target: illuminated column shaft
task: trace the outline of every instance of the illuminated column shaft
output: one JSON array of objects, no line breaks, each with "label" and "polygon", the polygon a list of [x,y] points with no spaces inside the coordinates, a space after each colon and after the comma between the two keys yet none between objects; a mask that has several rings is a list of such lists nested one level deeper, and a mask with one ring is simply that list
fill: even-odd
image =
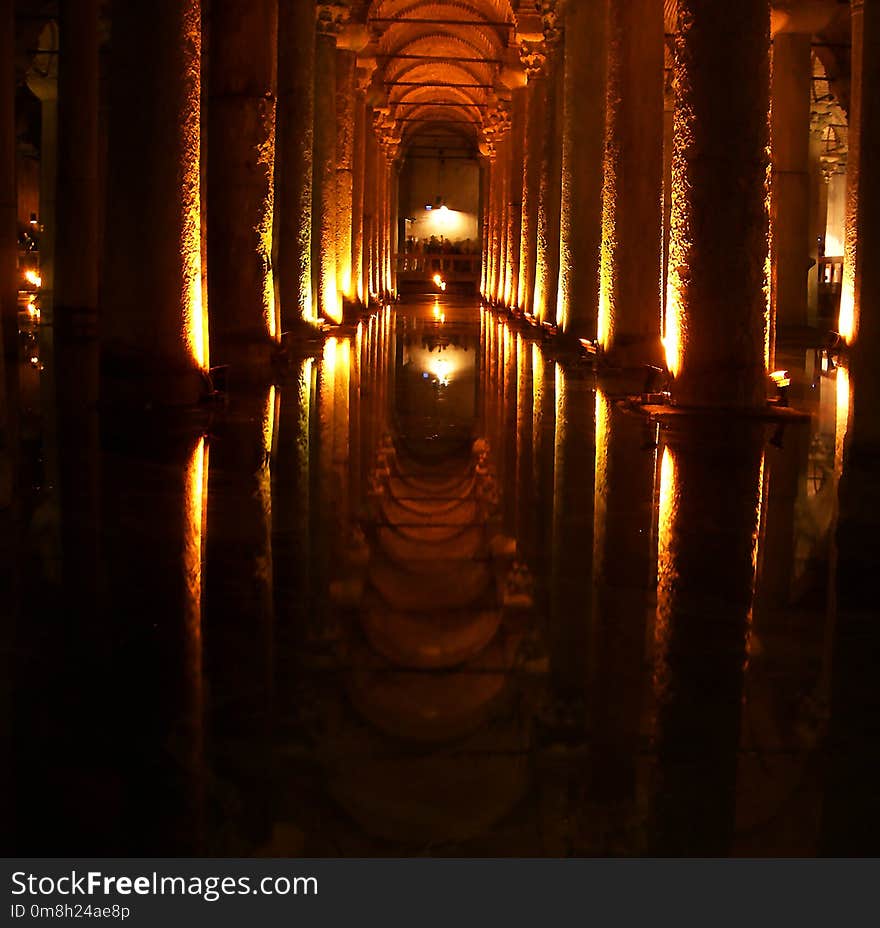
[{"label": "illuminated column shaft", "polygon": [[669,855],[724,856],[730,853],[734,821],[746,644],[754,590],[755,548],[759,520],[763,426],[729,420],[723,424],[701,423],[698,430],[669,433],[662,467],[654,670],[657,774],[655,779],[650,853]]},{"label": "illuminated column shaft", "polygon": [[59,70],[59,125],[55,317],[56,337],[66,331],[70,322],[78,329],[83,322],[93,336],[97,313],[98,281],[98,0],[87,0],[78,4],[62,4],[61,11]]},{"label": "illuminated column shaft", "polygon": [[493,283],[495,276],[495,268],[496,256],[495,247],[497,220],[496,202],[498,181],[497,152],[493,146],[488,155],[487,186],[486,200],[487,204],[486,217],[486,270],[484,292],[486,299],[491,302],[493,298]]},{"label": "illuminated column shaft", "polygon": [[106,370],[113,386],[106,399],[121,398],[121,391],[131,386],[133,398],[149,397],[159,403],[184,404],[196,400],[201,388],[200,370],[208,366],[207,324],[203,313],[201,283],[200,152],[200,67],[201,21],[199,0],[170,0],[159,5],[147,0],[132,0],[114,9],[113,76],[108,188],[109,227],[106,238],[105,283],[102,292],[102,332]]},{"label": "illuminated column shaft", "polygon": [[508,307],[514,307],[517,303],[522,232],[522,184],[524,153],[524,137],[527,89],[523,87],[513,91],[512,100],[512,124],[510,138],[510,181],[508,191],[508,200],[507,269],[505,302]]},{"label": "illuminated column shaft", "polygon": [[276,67],[278,43],[278,3],[271,0],[226,0],[212,5],[208,174],[209,303],[211,314],[212,357],[220,364],[247,365],[267,362],[273,344],[281,335],[276,313],[272,267],[272,239],[274,204]]},{"label": "illuminated column shaft", "polygon": [[397,289],[397,255],[399,243],[399,166],[396,160],[389,165],[389,177],[391,186],[389,199],[389,289],[391,293],[396,295]]},{"label": "illuminated column shaft", "polygon": [[547,81],[540,69],[543,65],[543,57],[530,58],[527,98],[522,204],[522,230],[520,260],[520,276],[518,292],[518,308],[524,313],[534,313],[535,276],[537,252],[538,198],[539,193],[545,129]]},{"label": "illuminated column shaft", "polygon": [[354,180],[354,155],[356,128],[356,111],[355,84],[357,57],[355,52],[339,49],[336,54],[336,113],[337,135],[336,159],[337,197],[337,241],[338,245],[337,268],[337,282],[339,291],[346,299],[351,300],[355,292],[352,275],[352,235]]},{"label": "illuminated column shaft", "polygon": [[[584,0],[569,6],[566,15],[566,31],[564,61],[564,104],[562,130],[562,168],[559,300],[556,321],[564,333],[593,340],[597,335],[599,260],[601,241],[602,199],[604,168],[605,95],[603,91],[606,69],[607,0]],[[595,92],[585,94],[584,87],[596,88]]]},{"label": "illuminated column shaft", "polygon": [[378,220],[377,239],[378,261],[378,290],[381,300],[385,300],[387,296],[387,235],[388,213],[387,204],[388,182],[388,168],[384,143],[380,140],[377,156],[377,173],[378,177],[377,194],[377,210]]},{"label": "illuminated column shaft", "polygon": [[604,199],[602,270],[602,305],[600,309],[599,336],[603,349],[625,366],[659,362],[662,355],[660,337],[660,284],[662,253],[664,14],[662,0],[614,0],[610,3],[607,94],[606,169]]},{"label": "illuminated column shaft", "polygon": [[368,86],[370,71],[358,68],[355,101],[354,126],[353,167],[351,263],[352,295],[362,305],[366,304],[368,297],[368,289],[365,285],[364,253],[365,249],[365,190],[367,146],[366,138],[367,134],[365,93]]},{"label": "illuminated column shaft", "polygon": [[332,322],[341,322],[337,269],[338,248],[337,229],[337,170],[336,159],[337,137],[336,110],[336,27],[333,22],[319,17],[315,57],[315,98],[312,254],[318,315]]},{"label": "illuminated column shaft", "polygon": [[773,278],[773,313],[776,329],[794,326],[804,326],[807,322],[807,292],[808,276],[807,261],[810,250],[809,195],[810,184],[809,161],[809,138],[812,71],[811,35],[782,33],[774,37],[772,56],[772,172],[771,205]]},{"label": "illuminated column shaft", "polygon": [[275,178],[275,225],[276,231],[275,284],[280,305],[281,327],[287,332],[314,318],[314,302],[312,282],[312,215],[315,61],[315,45],[310,41],[301,41],[303,24],[315,21],[315,0],[280,0],[279,11],[277,152]]},{"label": "illuminated column shaft", "polygon": [[862,111],[864,91],[862,77],[864,66],[864,0],[851,0],[850,6],[851,24],[851,84],[847,134],[846,212],[845,219],[844,259],[838,331],[848,342],[853,340],[857,322],[856,293],[862,250],[859,245],[858,224],[858,210],[860,198],[862,130]]},{"label": "illuminated column shaft", "polygon": [[[673,166],[672,240],[670,248],[670,301],[666,336],[675,403],[698,406],[755,407],[765,402],[766,273],[768,248],[767,171],[769,84],[769,5],[767,0],[743,0],[735,17],[720,18],[715,4],[706,0],[679,0],[675,66],[676,126]],[[737,87],[727,106],[718,106],[717,87]]]},{"label": "illuminated column shaft", "polygon": [[490,207],[491,179],[491,161],[488,154],[480,161],[480,192],[481,212],[480,217],[481,251],[482,258],[481,267],[480,293],[483,298],[487,298],[488,294],[487,282],[489,278],[489,234],[491,217],[489,213]]},{"label": "illuminated column shaft", "polygon": [[546,84],[546,118],[540,176],[537,227],[537,243],[534,306],[534,314],[543,322],[555,323],[559,280],[562,173],[562,124],[563,82],[562,51],[560,47],[553,50],[548,60],[548,74]]},{"label": "illuminated column shaft", "polygon": [[366,290],[368,298],[372,295],[378,293],[378,286],[376,268],[376,230],[377,188],[378,184],[377,173],[376,137],[371,125],[369,118],[366,133],[365,211],[364,220],[364,241]]},{"label": "illuminated column shaft", "polygon": [[876,154],[880,140],[880,11],[876,3],[865,3],[853,21],[853,48],[860,53],[853,55],[853,91],[860,93],[858,153],[858,198],[856,216],[858,263],[855,278],[855,335],[849,359],[852,399],[839,494],[835,635],[832,665],[829,795],[825,802],[824,853],[845,854],[877,853],[880,809],[876,786],[880,768],[880,739],[877,728],[880,706],[875,680],[878,637],[875,578],[880,546],[880,420],[880,373],[876,368],[880,347],[880,267],[880,182],[876,168]]},{"label": "illuminated column shaft", "polygon": [[671,236],[672,196],[672,161],[674,141],[674,103],[671,93],[665,93],[664,98],[663,161],[663,262],[661,299],[663,307],[663,318],[666,319],[669,275],[669,259]]},{"label": "illuminated column shaft", "polygon": [[505,143],[504,139],[498,139],[496,159],[493,165],[495,180],[493,192],[493,234],[492,247],[493,251],[492,268],[492,279],[490,283],[490,296],[493,302],[497,302],[500,288],[500,282],[503,272],[503,231],[505,222],[504,215],[504,204],[506,199],[505,154]]}]

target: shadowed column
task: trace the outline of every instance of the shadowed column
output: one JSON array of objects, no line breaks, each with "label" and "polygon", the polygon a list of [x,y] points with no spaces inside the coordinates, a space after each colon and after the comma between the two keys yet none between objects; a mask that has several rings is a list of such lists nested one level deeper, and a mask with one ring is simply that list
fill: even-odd
[{"label": "shadowed column", "polygon": [[524,156],[524,134],[526,113],[527,91],[526,87],[517,87],[512,93],[511,127],[510,140],[510,180],[508,194],[508,222],[505,290],[504,297],[506,307],[511,308],[516,307],[519,282],[519,271],[522,233],[522,183]]},{"label": "shadowed column", "polygon": [[[714,407],[756,407],[764,404],[766,393],[768,227],[767,193],[770,19],[769,0],[742,0],[735,16],[721,17],[713,0],[680,0],[675,45],[675,130],[669,283],[665,341],[668,366],[674,377],[672,396],[677,404]],[[733,87],[725,106],[718,106],[718,87]]]},{"label": "shadowed column", "polygon": [[[662,0],[611,0],[609,9],[607,111],[601,288],[598,328],[599,343],[615,364],[630,366],[659,362],[661,357],[660,326],[660,288],[662,243],[664,28]],[[712,83],[713,106],[717,85]],[[725,139],[730,127],[725,124]]]},{"label": "shadowed column", "polygon": [[337,238],[338,249],[337,262],[337,288],[347,300],[351,300],[354,292],[352,273],[352,226],[354,187],[354,156],[356,129],[356,109],[355,86],[357,59],[356,53],[346,49],[338,48],[336,54],[336,114],[337,136],[336,154]]},{"label": "shadowed column", "polygon": [[876,3],[866,3],[853,23],[854,49],[858,41],[859,55],[853,58],[853,90],[861,96],[857,151],[858,198],[855,224],[858,253],[854,297],[855,314],[849,369],[852,394],[840,487],[837,538],[836,614],[833,655],[829,766],[823,828],[823,854],[875,856],[880,848],[880,800],[876,786],[880,768],[880,699],[876,679],[880,641],[876,597],[876,567],[880,558],[880,372],[877,366],[880,337],[880,185],[875,156],[880,142],[880,11]]},{"label": "shadowed column", "polygon": [[211,314],[212,355],[217,363],[245,366],[265,365],[280,334],[276,311],[272,265],[272,242],[274,199],[277,28],[278,4],[273,0],[213,0],[211,11],[211,42],[209,144],[208,170],[209,302]]},{"label": "shadowed column", "polygon": [[774,36],[772,57],[772,186],[771,207],[773,267],[773,318],[776,329],[807,325],[807,296],[809,243],[809,143],[812,65],[811,35],[807,33],[785,33]]}]

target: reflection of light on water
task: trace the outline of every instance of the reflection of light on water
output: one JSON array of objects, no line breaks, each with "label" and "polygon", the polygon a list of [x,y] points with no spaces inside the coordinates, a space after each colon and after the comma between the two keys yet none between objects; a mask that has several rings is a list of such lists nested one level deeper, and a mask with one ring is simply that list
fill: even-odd
[{"label": "reflection of light on water", "polygon": [[842,472],[844,444],[848,428],[850,405],[850,379],[847,367],[842,366],[837,368],[836,381],[836,406],[835,429],[835,471],[838,475]]},{"label": "reflection of light on water", "polygon": [[30,269],[25,272],[25,280],[32,286],[39,288],[42,286],[42,280],[39,274],[33,270]]},{"label": "reflection of light on water", "polygon": [[441,309],[439,303],[435,299],[435,303],[433,309],[433,315],[435,320],[441,324],[445,324],[446,319],[445,314]]},{"label": "reflection of light on water", "polygon": [[435,377],[441,386],[448,386],[451,381],[454,370],[452,363],[445,358],[440,357],[433,361],[431,365],[430,371]]}]

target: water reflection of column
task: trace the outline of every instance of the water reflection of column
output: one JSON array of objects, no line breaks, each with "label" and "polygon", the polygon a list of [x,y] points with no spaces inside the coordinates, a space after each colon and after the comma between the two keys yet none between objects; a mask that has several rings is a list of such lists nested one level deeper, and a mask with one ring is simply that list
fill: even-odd
[{"label": "water reflection of column", "polygon": [[501,410],[501,435],[503,443],[502,453],[504,464],[501,484],[504,519],[503,526],[506,535],[513,536],[515,528],[516,508],[515,500],[517,471],[516,464],[517,438],[517,380],[519,340],[509,327],[505,325],[504,349],[503,386]]},{"label": "water reflection of column", "polygon": [[104,551],[109,581],[109,601],[124,611],[125,620],[116,634],[119,671],[111,716],[121,719],[116,762],[130,788],[121,820],[126,833],[125,846],[132,851],[173,847],[177,853],[203,854],[204,724],[204,689],[202,659],[202,573],[208,465],[206,440],[170,426],[150,430],[142,426],[125,434],[116,429],[107,457],[104,509],[108,543]]},{"label": "water reflection of column", "polygon": [[595,759],[593,763],[593,795],[600,803],[633,801],[636,787],[636,766],[644,692],[645,637],[648,608],[654,588],[652,535],[654,484],[657,456],[653,443],[657,427],[617,409],[607,395],[599,391],[596,401],[595,511],[594,536],[594,580],[595,596],[590,668],[590,701]]},{"label": "water reflection of column", "polygon": [[517,334],[517,356],[518,360],[517,375],[516,444],[516,490],[515,495],[516,515],[515,536],[517,540],[517,552],[521,560],[532,564],[534,556],[533,540],[535,516],[535,488],[532,478],[533,406],[534,397],[533,386],[533,353],[531,344]]},{"label": "water reflection of column", "polygon": [[551,580],[548,638],[551,674],[555,689],[569,698],[583,700],[587,679],[588,644],[591,624],[592,582],[592,546],[594,495],[593,483],[595,452],[595,396],[583,370],[555,363],[556,394],[551,553]]},{"label": "water reflection of column", "polygon": [[[311,581],[312,575],[313,546],[311,541],[312,419],[315,362],[310,358],[300,362],[296,378],[291,385],[282,389],[278,412],[277,462],[273,475],[272,517],[274,565],[273,586],[279,638],[300,642],[314,592]],[[283,646],[278,649],[279,654],[288,652]]]},{"label": "water reflection of column", "polygon": [[733,834],[736,780],[746,644],[754,591],[755,564],[763,475],[763,428],[759,425],[732,421],[714,426],[701,422],[699,434],[686,427],[666,435],[661,471],[657,606],[653,681],[656,718],[656,769],[650,839],[654,853],[704,856],[729,854]]},{"label": "water reflection of column", "polygon": [[272,682],[274,619],[272,548],[271,460],[275,447],[277,417],[276,389],[272,386],[267,390],[234,398],[225,419],[217,424],[211,447],[212,480],[209,492],[206,588],[207,668],[211,686],[212,739],[219,744],[248,742],[247,756],[237,756],[232,776],[258,779],[264,774],[268,744]]},{"label": "water reflection of column", "polygon": [[533,343],[532,347],[533,379],[533,409],[531,479],[535,488],[536,518],[534,529],[535,571],[537,579],[549,577],[551,547],[554,451],[555,440],[556,398],[555,369],[538,345]]}]

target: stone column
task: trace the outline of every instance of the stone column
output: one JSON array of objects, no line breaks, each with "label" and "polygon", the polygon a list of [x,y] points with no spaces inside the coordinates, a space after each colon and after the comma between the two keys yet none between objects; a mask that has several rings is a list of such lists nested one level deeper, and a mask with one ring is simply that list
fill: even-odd
[{"label": "stone column", "polygon": [[538,197],[537,240],[534,305],[534,315],[542,322],[555,323],[559,281],[562,172],[562,114],[564,69],[562,60],[563,50],[560,38],[554,34],[549,39],[550,50],[547,65],[545,125]]},{"label": "stone column", "polygon": [[185,404],[196,400],[203,387],[202,373],[209,365],[207,323],[201,292],[200,111],[201,10],[198,0],[174,0],[158,5],[148,0],[130,0],[114,9],[111,134],[107,205],[110,210],[101,311],[106,402],[129,399],[164,404]]},{"label": "stone column", "polygon": [[40,33],[38,50],[47,54],[37,56],[27,78],[28,87],[40,101],[41,122],[40,151],[40,274],[42,281],[40,293],[41,319],[44,325],[52,325],[54,321],[55,263],[57,227],[56,207],[58,168],[58,25],[50,22]]},{"label": "stone column", "polygon": [[315,44],[310,41],[302,41],[303,23],[313,23],[316,17],[314,0],[279,0],[279,17],[277,138],[275,184],[275,285],[280,307],[281,327],[286,331],[295,331],[315,318],[312,278],[312,218],[315,58]]},{"label": "stone column", "polygon": [[[880,181],[875,159],[880,143],[880,8],[876,2],[855,1],[852,5],[852,99],[849,137],[850,179],[856,187],[854,221],[848,229],[847,260],[857,255],[853,276],[853,312],[848,362],[851,391],[849,422],[845,439],[836,536],[837,559],[835,588],[836,610],[833,649],[828,791],[823,810],[823,854],[877,855],[880,829],[880,801],[875,787],[880,770],[880,739],[876,722],[880,716],[880,694],[875,684],[880,634],[877,617],[875,576],[880,550],[880,378],[877,362],[880,343]],[[838,390],[846,385],[838,374]]]},{"label": "stone column", "polygon": [[98,285],[98,0],[84,0],[77,4],[63,3],[61,7],[59,70],[59,126],[56,261],[55,326],[56,337],[83,323],[93,335],[96,321]]},{"label": "stone column", "polygon": [[[742,0],[734,17],[721,17],[711,0],[679,0],[675,63],[676,100],[669,285],[670,299],[666,323],[666,354],[673,380],[673,401],[682,405],[710,407],[756,407],[764,404],[766,395],[768,222],[767,195],[770,18],[768,0]],[[735,87],[727,106],[718,106],[717,87]]]},{"label": "stone column", "polygon": [[514,89],[512,94],[510,148],[510,178],[508,204],[507,264],[508,270],[505,287],[505,305],[512,309],[517,303],[520,255],[522,235],[522,189],[527,91],[525,87]]},{"label": "stone column", "polygon": [[18,373],[17,262],[17,229],[15,121],[15,82],[14,65],[15,49],[14,0],[0,0],[0,511],[6,508],[13,500],[13,479],[14,439],[13,414]]},{"label": "stone column", "polygon": [[487,299],[487,283],[489,271],[489,246],[491,167],[491,150],[487,147],[481,147],[480,172],[480,211],[481,267],[480,294],[483,299]]},{"label": "stone column", "polygon": [[272,242],[274,203],[275,140],[278,32],[278,0],[214,0],[211,7],[211,48],[208,183],[209,304],[211,315],[212,356],[216,362],[236,366],[253,366],[268,363],[273,344],[280,338],[272,268]]},{"label": "stone column", "polygon": [[497,219],[496,210],[497,176],[497,152],[493,143],[488,151],[487,159],[485,199],[486,205],[484,227],[485,247],[484,276],[483,295],[487,302],[492,302],[492,294],[495,269],[495,232]]},{"label": "stone column", "polygon": [[819,260],[824,254],[824,245],[827,225],[829,185],[824,173],[821,157],[823,146],[823,127],[821,123],[811,127],[809,149],[809,213],[810,217],[809,236],[809,257],[812,263],[808,271],[807,298],[808,307],[807,316],[809,325],[814,326],[818,324],[819,305],[818,296],[819,274]]},{"label": "stone column", "polygon": [[336,37],[342,26],[344,9],[335,4],[319,4],[318,11],[315,65],[314,149],[312,257],[318,316],[334,323],[342,322],[342,311],[337,268],[339,255],[337,204],[336,41]]},{"label": "stone column", "polygon": [[389,269],[388,276],[390,293],[396,297],[397,291],[397,268],[396,257],[398,250],[399,238],[399,165],[395,156],[389,166],[389,176],[390,188],[388,200],[389,212]]},{"label": "stone column", "polygon": [[[606,103],[603,87],[606,75],[607,0],[582,0],[567,7],[565,20],[564,99],[562,134],[562,171],[559,302],[555,319],[562,332],[573,336],[594,339],[597,333],[599,260],[601,246],[602,198],[604,171],[604,135]],[[585,86],[595,88],[595,92],[584,93]]]},{"label": "stone column", "polygon": [[499,180],[496,209],[497,215],[496,250],[496,261],[493,297],[496,304],[503,304],[504,294],[504,284],[507,267],[507,214],[508,192],[510,183],[509,162],[509,139],[506,135],[500,142],[498,162],[499,174]]},{"label": "stone column", "polygon": [[610,5],[605,184],[600,309],[598,327],[599,344],[613,363],[628,366],[659,362],[662,355],[660,337],[660,288],[663,226],[662,205],[663,158],[664,23],[663,0],[612,0]]},{"label": "stone column", "polygon": [[375,61],[358,65],[356,75],[353,168],[351,266],[353,296],[361,306],[365,306],[369,299],[369,289],[365,281],[365,202],[370,195],[365,186],[367,174],[367,129],[365,96],[375,68]]},{"label": "stone column", "polygon": [[776,330],[807,325],[807,296],[809,243],[809,144],[812,66],[811,35],[801,33],[779,33],[773,40],[772,63],[771,141],[772,149],[771,222],[772,264],[772,317]]},{"label": "stone column", "polygon": [[356,126],[355,82],[357,66],[357,56],[355,52],[339,48],[336,53],[336,115],[337,135],[336,158],[336,203],[338,252],[337,257],[337,284],[340,292],[346,300],[351,301],[355,293],[352,274],[352,229],[354,186],[354,157]]},{"label": "stone column", "polygon": [[378,292],[376,268],[376,249],[375,245],[376,227],[376,208],[377,170],[376,137],[372,122],[372,110],[367,111],[365,170],[364,243],[365,300],[368,304],[373,295]]},{"label": "stone column", "polygon": [[542,43],[523,43],[521,57],[528,74],[522,204],[520,272],[517,302],[519,310],[524,313],[533,314],[537,249],[538,203],[545,130],[547,85],[544,69],[546,61],[545,50]]}]

